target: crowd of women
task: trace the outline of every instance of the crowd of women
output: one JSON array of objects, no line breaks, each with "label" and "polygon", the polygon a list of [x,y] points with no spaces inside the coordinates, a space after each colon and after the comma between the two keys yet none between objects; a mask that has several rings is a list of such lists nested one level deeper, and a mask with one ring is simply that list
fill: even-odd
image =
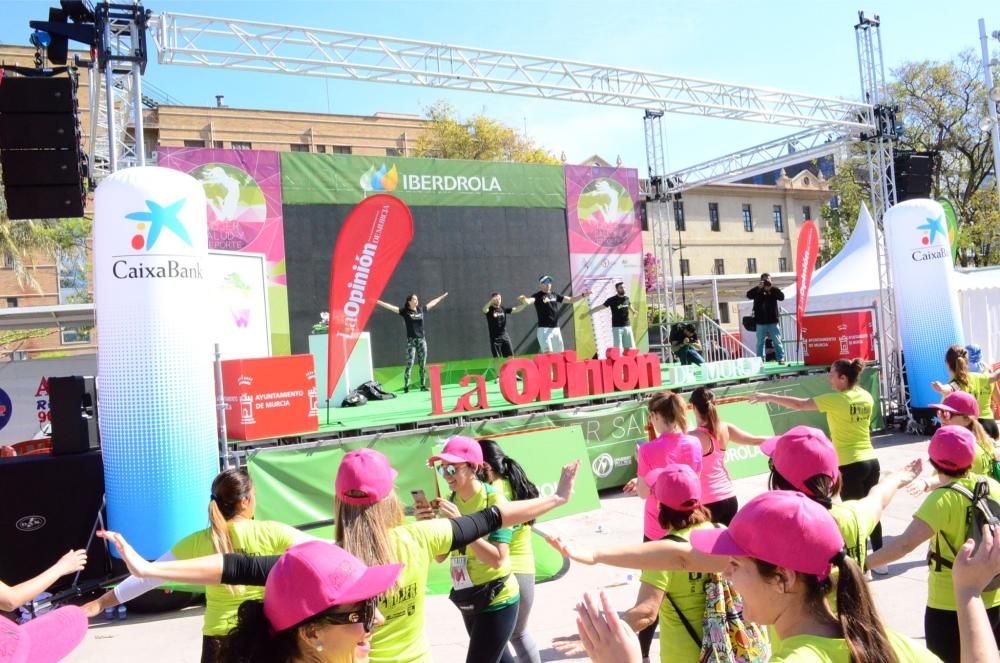
[{"label": "crowd of women", "polygon": [[[830,392],[809,400],[758,392],[750,400],[825,413],[832,435],[801,425],[772,438],[758,437],[720,419],[712,390],[697,388],[689,398],[698,427],[688,432],[687,402],[675,393],[657,393],[648,402],[650,441],[638,448],[638,478],[625,488],[643,498],[643,542],[590,550],[554,537],[549,542],[573,561],[644,570],[636,603],[619,618],[606,596],[586,596],[577,607],[580,642],[594,661],[637,662],[648,660],[650,643],[659,624],[661,661],[701,661],[707,578],[722,572],[742,598],[745,620],[768,628],[770,653],[754,660],[814,662],[1000,661],[1000,592],[990,583],[1000,572],[1000,541],[992,527],[983,528],[977,550],[968,539],[966,492],[987,494],[1000,503],[1000,486],[993,479],[996,440],[987,398],[1000,373],[970,372],[964,349],[955,347],[945,357],[953,380],[936,387],[946,396],[938,408],[942,424],[929,443],[927,471],[921,458],[883,476],[868,433],[875,402],[859,384],[862,362],[839,360],[829,368]],[[393,485],[398,474],[381,452],[363,448],[346,453],[334,478],[335,541],[322,541],[281,523],[253,519],[256,503],[252,479],[242,470],[225,470],[212,482],[208,528],[186,537],[154,563],[141,559],[118,533],[105,532],[129,567],[132,577],[82,608],[61,608],[29,629],[0,623],[0,647],[35,647],[29,660],[58,660],[59,644],[81,636],[88,617],[170,581],[207,585],[201,660],[208,662],[424,662],[432,660],[424,622],[425,589],[432,563],[448,562],[452,584],[451,597],[470,637],[466,662],[534,662],[542,660],[528,627],[534,594],[533,520],[570,500],[579,463],[564,466],[555,494],[544,497],[497,441],[453,437],[429,460],[452,492],[433,501],[417,500],[410,521]],[[885,627],[866,584],[866,572],[887,572],[887,565],[929,539],[931,546],[924,647]],[[770,461],[769,490],[740,507],[723,459],[729,444],[757,445]],[[926,497],[903,534],[882,545],[879,522],[892,497],[903,487]],[[61,575],[81,568],[86,559],[77,550],[34,581],[12,588],[0,584],[0,598],[9,603],[39,590]]]}]

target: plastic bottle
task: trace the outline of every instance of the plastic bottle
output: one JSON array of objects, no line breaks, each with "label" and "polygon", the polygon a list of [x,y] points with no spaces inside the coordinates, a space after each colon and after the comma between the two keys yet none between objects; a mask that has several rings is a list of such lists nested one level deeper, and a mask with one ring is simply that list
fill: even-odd
[{"label": "plastic bottle", "polygon": [[123,621],[127,619],[127,610],[126,605],[122,604],[117,607],[117,612],[119,620]]}]

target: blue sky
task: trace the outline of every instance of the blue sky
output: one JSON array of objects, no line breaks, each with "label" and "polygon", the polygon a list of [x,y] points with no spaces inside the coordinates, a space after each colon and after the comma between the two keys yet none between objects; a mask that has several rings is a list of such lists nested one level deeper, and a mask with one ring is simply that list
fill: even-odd
[{"label": "blue sky", "polygon": [[[327,0],[266,2],[257,0],[148,0],[148,9],[254,20],[394,36],[609,64],[836,97],[860,98],[853,26],[857,17],[856,3],[837,1],[653,2],[573,0],[464,0]],[[563,150],[574,163],[596,152],[613,162],[619,154],[627,165],[646,170],[641,111],[405,86],[310,79],[287,76],[161,65],[151,62],[146,79],[186,105],[213,105],[215,94],[224,94],[228,106],[358,114],[385,112],[417,113],[440,98],[453,103],[463,115],[484,112],[521,129],[558,156]],[[979,49],[977,18],[987,18],[987,30],[1000,30],[1000,2],[963,0],[935,3],[885,0],[865,11],[881,15],[883,43],[888,70],[906,61],[949,58],[963,49]],[[791,130],[755,124],[673,115],[663,118],[669,168],[678,168],[783,135]],[[0,42],[27,45],[29,19],[44,19],[50,2],[43,0],[0,0]],[[991,39],[994,55],[1000,44]]]}]

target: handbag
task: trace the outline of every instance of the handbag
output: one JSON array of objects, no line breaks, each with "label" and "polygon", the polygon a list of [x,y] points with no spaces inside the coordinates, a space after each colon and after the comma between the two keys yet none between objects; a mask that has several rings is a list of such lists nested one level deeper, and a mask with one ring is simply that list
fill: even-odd
[{"label": "handbag", "polygon": [[490,605],[503,589],[510,574],[501,578],[490,581],[484,584],[458,590],[452,589],[449,594],[449,599],[456,605],[463,615],[477,615]]}]

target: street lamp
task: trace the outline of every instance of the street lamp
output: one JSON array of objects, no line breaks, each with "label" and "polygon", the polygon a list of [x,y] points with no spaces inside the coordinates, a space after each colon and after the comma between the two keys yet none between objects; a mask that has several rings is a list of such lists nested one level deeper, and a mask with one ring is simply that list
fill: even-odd
[{"label": "street lamp", "polygon": [[[1000,102],[1000,88],[994,82],[991,67],[991,61],[989,55],[988,40],[984,19],[980,18],[978,22],[980,35],[984,80],[990,99],[987,103],[988,118],[980,123],[980,127],[984,132],[989,131],[992,135],[993,158],[994,164],[994,182],[1000,194],[1000,127],[998,123],[997,107]],[[993,31],[992,36],[1000,40],[1000,31]],[[998,196],[998,204],[1000,204],[1000,195]]]}]

